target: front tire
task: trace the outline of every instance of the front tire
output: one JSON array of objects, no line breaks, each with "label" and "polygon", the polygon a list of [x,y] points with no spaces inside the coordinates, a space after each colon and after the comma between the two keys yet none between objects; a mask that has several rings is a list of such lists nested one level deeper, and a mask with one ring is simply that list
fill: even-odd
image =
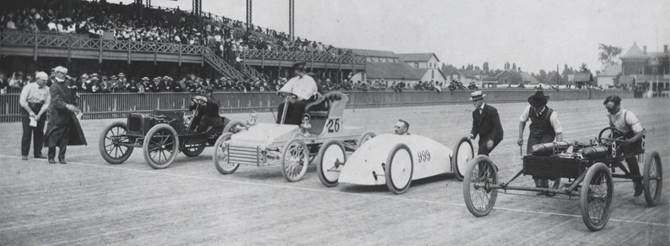
[{"label": "front tire", "polygon": [[474,148],[472,142],[469,137],[462,137],[458,142],[456,146],[453,151],[454,151],[451,161],[452,169],[454,173],[457,180],[463,181],[465,174],[465,172],[468,168],[468,162],[474,158]]},{"label": "front tire", "polygon": [[356,141],[357,148],[360,148],[363,144],[376,136],[376,135],[374,132],[370,131],[363,133],[359,138],[357,142]]},{"label": "front tire", "polygon": [[317,171],[319,179],[324,186],[329,187],[333,187],[338,185],[338,180],[340,175],[341,167],[345,164],[346,160],[346,153],[343,145],[338,141],[334,140],[330,140],[321,146],[318,156]]},{"label": "front tire", "polygon": [[143,147],[144,157],[149,166],[155,169],[163,169],[169,167],[175,159],[178,152],[179,143],[179,139],[174,128],[167,124],[157,124],[150,129],[146,135],[143,142]]},{"label": "front tire", "polygon": [[480,217],[488,215],[494,206],[497,198],[498,190],[490,187],[497,184],[497,169],[489,157],[484,155],[480,155],[469,162],[467,170],[464,177],[463,186],[463,190],[464,200],[467,208],[475,217]]},{"label": "front tire", "polygon": [[611,201],[612,201],[612,175],[610,169],[604,164],[599,162],[589,167],[582,185],[580,197],[580,203],[582,218],[585,225],[592,231],[599,231],[603,229],[609,221]]},{"label": "front tire", "polygon": [[283,175],[287,181],[292,182],[298,181],[303,178],[307,170],[310,159],[310,154],[309,150],[304,142],[300,139],[293,139],[284,148],[281,160],[282,170]]},{"label": "front tire", "polygon": [[131,145],[135,143],[127,135],[127,126],[125,122],[115,122],[103,130],[99,139],[99,144],[98,146],[99,152],[103,159],[110,164],[120,164],[126,161],[132,154],[134,147]]},{"label": "front tire", "polygon": [[217,140],[214,146],[214,153],[212,159],[214,163],[216,168],[220,173],[225,175],[234,173],[239,167],[239,163],[235,163],[231,164],[228,153],[228,142],[233,133],[226,132],[221,135]]},{"label": "front tire", "polygon": [[399,144],[392,149],[387,159],[386,165],[385,176],[387,187],[395,194],[401,194],[406,192],[410,188],[413,174],[413,163],[412,154],[408,146],[404,144]]},{"label": "front tire", "polygon": [[662,165],[661,160],[659,155],[656,151],[652,151],[645,159],[644,171],[643,180],[644,194],[647,205],[651,207],[656,205],[661,201],[663,178]]}]

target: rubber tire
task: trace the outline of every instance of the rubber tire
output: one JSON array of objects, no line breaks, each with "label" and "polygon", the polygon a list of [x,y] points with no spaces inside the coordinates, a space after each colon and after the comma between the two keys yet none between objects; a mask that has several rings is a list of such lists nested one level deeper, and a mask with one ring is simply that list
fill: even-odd
[{"label": "rubber tire", "polygon": [[[179,146],[179,138],[174,128],[167,124],[161,123],[163,124],[158,124],[152,127],[146,134],[143,142],[143,146],[144,158],[148,165],[154,169],[163,169],[169,167],[175,159],[177,155]],[[174,136],[175,142],[173,145],[173,150],[171,155],[166,163],[162,164],[154,163],[150,156],[149,149],[150,138],[159,131],[166,129]]]},{"label": "rubber tire", "polygon": [[[611,211],[611,207],[613,190],[612,175],[610,170],[604,163],[598,162],[588,168],[587,172],[583,181],[580,193],[580,206],[582,218],[584,223],[589,230],[594,231],[599,231],[603,229],[606,225],[608,223]],[[592,181],[595,175],[600,172],[605,172],[606,174],[607,184],[608,188],[606,200],[606,207],[603,216],[601,224],[595,224],[591,221],[587,210],[588,206],[588,186]]]},{"label": "rubber tire", "polygon": [[234,128],[233,127],[237,125],[246,126],[246,124],[244,122],[235,120],[236,121],[231,121],[226,124],[223,130],[223,133],[227,133],[230,132],[234,134],[235,133],[240,132],[238,131],[234,131],[236,132],[230,131]]},{"label": "rubber tire", "polygon": [[214,163],[215,167],[221,174],[225,175],[234,173],[239,167],[241,165],[238,163],[233,167],[229,169],[220,166],[219,161],[219,156],[223,154],[224,153],[220,153],[220,146],[226,141],[228,141],[233,134],[228,132],[226,132],[221,135],[217,140],[214,146],[214,151],[212,159]]},{"label": "rubber tire", "polygon": [[[295,182],[301,180],[304,176],[308,168],[310,160],[310,153],[308,147],[305,142],[301,139],[294,139],[289,141],[285,147],[282,151],[281,164],[282,169],[282,173],[285,179],[290,182]],[[287,174],[286,167],[287,169],[287,164],[286,160],[288,147],[294,144],[298,144],[302,145],[303,151],[304,156],[302,161],[304,162],[301,169],[299,174],[295,177],[291,177]]]},{"label": "rubber tire", "polygon": [[[342,143],[336,140],[331,140],[321,145],[317,158],[318,158],[317,169],[318,177],[320,181],[324,186],[329,187],[335,187],[339,183],[337,179],[334,181],[328,180],[324,174],[323,159],[325,153],[328,148],[333,145],[337,145],[342,152],[343,156],[342,165],[346,162],[346,151]],[[341,166],[337,168],[339,168],[341,172]],[[338,177],[339,179],[339,172]]]},{"label": "rubber tire", "polygon": [[[388,156],[386,162],[385,178],[386,184],[389,190],[395,194],[400,194],[404,193],[409,190],[412,182],[413,174],[413,158],[412,153],[408,146],[404,144],[399,144],[393,147]],[[398,187],[393,183],[392,174],[392,168],[394,164],[392,161],[396,153],[401,150],[407,151],[410,158],[410,171],[409,180],[404,187]]]},{"label": "rubber tire", "polygon": [[198,149],[194,150],[196,151],[191,151],[187,148],[184,146],[181,147],[181,152],[185,155],[189,157],[196,157],[200,155],[204,150],[205,148],[205,143],[203,143],[199,145]]},{"label": "rubber tire", "polygon": [[[469,137],[462,137],[458,142],[453,150],[454,153],[453,153],[451,161],[451,166],[455,176],[457,180],[462,181],[463,181],[465,173],[462,174],[457,162],[458,160],[458,151],[460,146],[464,143],[468,143],[469,144],[472,155],[470,156],[470,160],[474,159],[474,155],[475,155],[473,143]],[[468,170],[467,169],[467,164],[464,169]]]},{"label": "rubber tire", "polygon": [[[653,151],[645,158],[644,173],[642,182],[644,189],[644,195],[646,202],[649,207],[655,206],[661,202],[662,191],[663,177],[662,165],[660,157],[657,151]],[[650,180],[649,177],[649,172],[652,164],[656,164],[655,165],[658,181],[656,185],[656,189],[653,194],[649,189]]]},{"label": "rubber tire", "polygon": [[491,194],[486,210],[481,211],[475,208],[472,202],[471,197],[470,185],[472,182],[472,173],[476,165],[481,165],[479,164],[483,162],[490,167],[489,167],[493,173],[493,185],[497,184],[498,180],[497,173],[497,169],[495,165],[489,157],[485,155],[479,155],[471,160],[468,165],[464,179],[463,184],[463,191],[464,201],[468,210],[476,217],[482,217],[488,215],[492,210],[494,206],[497,199],[498,189],[492,189],[489,191]]},{"label": "rubber tire", "polygon": [[99,139],[98,148],[100,154],[104,160],[110,164],[116,165],[121,164],[127,160],[131,155],[133,151],[134,147],[132,146],[128,146],[128,150],[124,155],[119,158],[114,158],[110,156],[105,147],[105,138],[108,132],[112,129],[116,127],[122,127],[127,133],[127,126],[125,122],[114,122],[103,130]]},{"label": "rubber tire", "polygon": [[364,142],[370,141],[368,140],[370,139],[364,140],[369,136],[371,140],[372,138],[376,137],[376,133],[375,133],[371,131],[367,131],[369,132],[364,132],[359,138],[356,143],[357,148],[360,148]]}]

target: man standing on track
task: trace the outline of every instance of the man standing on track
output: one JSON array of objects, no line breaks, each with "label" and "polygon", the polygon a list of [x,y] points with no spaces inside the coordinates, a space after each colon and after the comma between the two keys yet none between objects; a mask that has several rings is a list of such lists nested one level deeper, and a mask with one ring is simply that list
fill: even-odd
[{"label": "man standing on track", "polygon": [[642,143],[644,137],[645,131],[636,115],[632,112],[625,109],[621,108],[620,104],[621,100],[620,96],[613,95],[606,98],[603,103],[609,113],[608,118],[610,126],[615,128],[623,134],[622,136],[612,136],[616,138],[620,137],[624,139],[620,146],[627,164],[632,175],[638,176],[638,178],[634,178],[634,196],[638,196],[642,194],[643,188],[640,176],[641,176],[636,155],[640,154],[643,150]]},{"label": "man standing on track", "polygon": [[31,139],[31,135],[33,135],[34,157],[40,159],[45,159],[41,152],[43,144],[44,127],[46,118],[45,114],[49,106],[50,102],[49,87],[45,86],[49,76],[43,72],[37,72],[35,76],[36,80],[34,83],[30,83],[23,87],[21,92],[19,101],[20,105],[24,110],[22,116],[23,133],[21,143],[21,154],[23,160],[27,160],[30,148]]},{"label": "man standing on track", "polygon": [[[306,63],[304,62],[298,62],[293,65],[293,68],[296,76],[290,79],[279,91],[282,92],[288,92],[294,94],[297,98],[289,98],[287,112],[285,118],[284,124],[294,124],[298,125],[301,124],[305,110],[306,105],[311,101],[313,101],[313,97],[318,96],[319,94],[317,85],[314,79],[306,73],[305,69]],[[276,120],[279,125],[282,118],[284,103],[281,103],[278,107],[278,116]]]},{"label": "man standing on track", "polygon": [[55,83],[50,86],[49,91],[51,98],[48,114],[47,130],[45,136],[45,144],[48,148],[48,160],[50,164],[55,164],[56,147],[60,148],[59,149],[58,161],[62,164],[66,164],[65,157],[66,150],[68,145],[86,145],[86,140],[78,120],[74,114],[82,112],[76,106],[76,97],[75,92],[68,87],[69,83],[66,79],[67,72],[67,68],[59,66],[55,68]]},{"label": "man standing on track", "polygon": [[472,113],[473,120],[471,132],[469,136],[471,140],[475,138],[479,135],[478,154],[487,155],[494,149],[503,138],[503,130],[498,113],[497,109],[485,103],[484,100],[485,94],[481,91],[476,91],[471,93],[471,100],[475,108],[475,109]]},{"label": "man standing on track", "polygon": [[[550,108],[546,106],[549,96],[545,96],[542,91],[538,91],[527,99],[530,105],[525,108],[520,117],[519,130],[519,137],[517,142],[519,146],[523,146],[523,134],[526,123],[530,118],[531,122],[528,130],[530,131],[527,144],[527,154],[532,153],[533,147],[536,144],[549,143],[553,141],[562,141],[562,128],[558,118],[558,114]],[[548,180],[543,178],[534,178],[537,187],[548,188]],[[547,194],[541,192],[539,195]]]}]

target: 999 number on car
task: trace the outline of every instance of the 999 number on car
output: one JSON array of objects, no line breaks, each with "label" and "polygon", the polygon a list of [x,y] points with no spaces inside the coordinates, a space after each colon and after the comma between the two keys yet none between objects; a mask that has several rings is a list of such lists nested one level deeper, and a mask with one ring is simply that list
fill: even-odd
[{"label": "999 number on car", "polygon": [[425,162],[429,162],[431,160],[431,156],[430,151],[426,150],[422,150],[422,151],[417,152],[417,159],[419,163]]}]

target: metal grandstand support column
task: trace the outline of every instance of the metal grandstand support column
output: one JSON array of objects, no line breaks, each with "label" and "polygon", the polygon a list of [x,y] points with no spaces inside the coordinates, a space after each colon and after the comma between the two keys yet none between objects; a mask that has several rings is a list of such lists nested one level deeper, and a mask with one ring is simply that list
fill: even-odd
[{"label": "metal grandstand support column", "polygon": [[289,0],[289,32],[290,38],[292,41],[295,37],[294,33],[295,25],[294,27],[295,19],[295,5],[294,0]]},{"label": "metal grandstand support column", "polygon": [[250,30],[252,25],[252,0],[246,0],[246,22],[247,30]]},{"label": "metal grandstand support column", "polygon": [[192,13],[197,16],[201,16],[202,12],[202,0],[192,0]]}]

